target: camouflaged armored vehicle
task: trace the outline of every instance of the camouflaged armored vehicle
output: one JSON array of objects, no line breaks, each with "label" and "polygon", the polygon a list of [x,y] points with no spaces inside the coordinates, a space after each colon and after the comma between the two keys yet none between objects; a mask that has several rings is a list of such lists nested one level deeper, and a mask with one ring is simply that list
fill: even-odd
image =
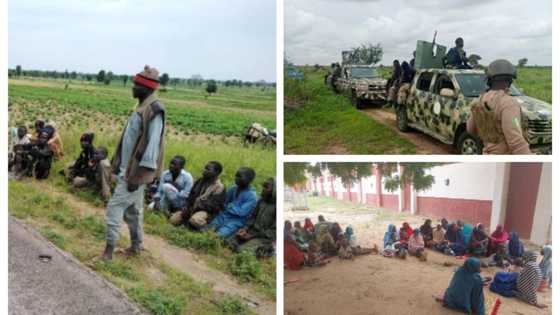
[{"label": "camouflaged armored vehicle", "polygon": [[[411,127],[421,131],[443,142],[455,146],[459,154],[482,154],[483,143],[480,139],[466,131],[466,123],[471,113],[470,103],[487,89],[485,70],[469,70],[434,68],[423,68],[419,66],[411,86],[410,92],[404,104],[399,104],[397,111],[397,125],[400,131],[406,131]],[[552,146],[552,127],[551,104],[524,95],[519,89],[512,85],[508,93],[519,102],[522,109],[522,125],[524,136],[530,145],[531,151],[541,154],[551,154]],[[422,59],[422,47],[426,42],[418,44],[417,51],[417,62]],[[437,58],[437,53],[430,58]],[[428,54],[432,54],[431,47]],[[433,43],[427,43],[430,47]]]},{"label": "camouflaged armored vehicle", "polygon": [[337,91],[348,96],[355,107],[359,109],[363,108],[366,103],[376,103],[380,104],[385,102],[386,98],[386,92],[385,88],[387,80],[383,79],[374,66],[362,65],[342,65],[342,75],[333,83]]},{"label": "camouflaged armored vehicle", "polygon": [[381,77],[375,66],[355,63],[358,61],[355,57],[352,51],[342,51],[342,63],[341,70],[338,76],[331,74],[325,79],[325,83],[338,93],[342,93],[348,96],[355,107],[359,109],[363,108],[368,103],[376,103],[381,104],[385,102],[386,98],[386,92],[385,88],[387,81]]}]

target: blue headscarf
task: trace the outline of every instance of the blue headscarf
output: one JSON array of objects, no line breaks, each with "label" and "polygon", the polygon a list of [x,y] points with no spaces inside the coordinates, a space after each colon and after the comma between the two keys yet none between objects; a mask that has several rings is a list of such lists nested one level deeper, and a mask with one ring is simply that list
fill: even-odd
[{"label": "blue headscarf", "polygon": [[543,248],[543,258],[539,265],[540,268],[543,275],[543,278],[549,280],[549,285],[551,285],[552,271],[552,246],[546,244]]},{"label": "blue headscarf", "polygon": [[355,237],[352,226],[350,224],[346,229],[344,235],[350,246],[354,246],[355,245],[351,245],[355,242]]},{"label": "blue headscarf", "polygon": [[395,235],[398,240],[398,236],[396,228],[393,224],[390,224],[389,223],[387,232],[385,232],[384,239],[384,247],[386,247],[393,244],[393,235]]},{"label": "blue headscarf", "polygon": [[458,269],[455,273],[448,288],[445,292],[444,301],[444,306],[471,314],[473,313],[480,314],[485,314],[485,306],[483,290],[483,281],[479,273],[481,264],[479,259],[473,258],[468,258],[465,262],[463,266]]},{"label": "blue headscarf", "polygon": [[509,238],[508,251],[510,256],[520,258],[523,256],[524,252],[524,247],[523,243],[519,240],[519,237],[517,232],[512,232],[509,234]]}]

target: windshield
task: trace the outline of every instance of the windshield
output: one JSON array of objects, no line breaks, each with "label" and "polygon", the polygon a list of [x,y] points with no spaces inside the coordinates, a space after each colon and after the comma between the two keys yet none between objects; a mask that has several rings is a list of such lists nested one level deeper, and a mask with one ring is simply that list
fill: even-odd
[{"label": "windshield", "polygon": [[[457,74],[456,78],[461,89],[465,97],[478,97],[482,92],[487,90],[488,88],[486,79],[486,75],[482,74]],[[512,84],[509,89],[509,95],[514,96],[522,96],[523,94],[516,86]]]},{"label": "windshield", "polygon": [[379,77],[379,75],[376,69],[371,67],[352,67],[351,69],[350,67],[351,76],[355,78],[372,78]]}]

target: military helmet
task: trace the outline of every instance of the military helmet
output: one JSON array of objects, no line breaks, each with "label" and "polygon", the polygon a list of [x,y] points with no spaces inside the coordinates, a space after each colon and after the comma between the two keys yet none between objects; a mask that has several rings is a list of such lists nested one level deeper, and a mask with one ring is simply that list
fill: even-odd
[{"label": "military helmet", "polygon": [[517,72],[513,64],[508,61],[503,59],[499,59],[492,62],[488,67],[486,71],[486,73],[487,77],[491,78],[499,76],[509,76],[515,78],[517,77]]}]

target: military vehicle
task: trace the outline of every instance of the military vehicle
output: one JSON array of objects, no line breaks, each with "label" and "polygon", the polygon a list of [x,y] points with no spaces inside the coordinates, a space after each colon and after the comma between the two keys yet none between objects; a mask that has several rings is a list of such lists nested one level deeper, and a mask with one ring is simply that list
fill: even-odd
[{"label": "military vehicle", "polygon": [[[416,53],[416,73],[408,96],[402,104],[398,104],[396,115],[397,126],[399,130],[406,131],[413,128],[423,132],[447,144],[453,145],[460,154],[482,154],[483,142],[476,136],[466,132],[466,123],[471,113],[470,103],[487,89],[485,70],[463,69],[447,69],[443,67],[443,60],[446,50],[445,46],[423,41],[418,41]],[[524,95],[521,90],[512,85],[509,90],[510,95],[517,99],[522,109],[522,126],[524,135],[534,153],[543,154],[551,154],[552,148],[552,125],[551,104]]]},{"label": "military vehicle", "polygon": [[340,77],[336,77],[332,74],[327,77],[325,81],[327,85],[331,86],[335,92],[344,94],[348,96],[355,107],[361,110],[367,103],[384,104],[386,99],[386,88],[387,80],[383,79],[375,66],[371,65],[349,64],[350,60],[348,56],[350,52],[344,50],[343,54]]}]

